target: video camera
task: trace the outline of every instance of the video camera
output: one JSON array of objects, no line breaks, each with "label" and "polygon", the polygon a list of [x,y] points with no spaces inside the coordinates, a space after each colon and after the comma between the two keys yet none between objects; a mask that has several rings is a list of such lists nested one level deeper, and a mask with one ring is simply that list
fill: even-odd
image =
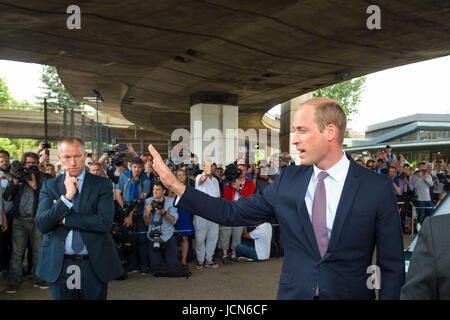
[{"label": "video camera", "polygon": [[444,184],[444,189],[445,191],[449,191],[450,189],[450,183],[447,181],[450,181],[450,174],[447,172],[439,172],[441,173],[437,174],[437,178],[439,179],[439,182]]},{"label": "video camera", "polygon": [[114,167],[123,166],[123,159],[126,155],[125,151],[124,153],[123,151],[127,150],[125,145],[125,148],[120,145],[119,146],[119,147],[114,148],[112,147],[104,150],[104,152],[108,155],[110,162],[111,166]]},{"label": "video camera", "polygon": [[11,163],[11,168],[9,173],[10,173],[12,177],[18,179],[20,183],[22,183],[26,181],[31,181],[32,179],[32,174],[35,173],[35,174],[39,172],[39,170],[37,166],[32,166],[29,168],[25,168],[19,160],[16,160]]},{"label": "video camera", "polygon": [[231,183],[235,182],[238,177],[242,174],[242,170],[238,168],[237,167],[235,164],[230,164],[228,165],[227,165],[224,173],[225,179],[225,183]]}]

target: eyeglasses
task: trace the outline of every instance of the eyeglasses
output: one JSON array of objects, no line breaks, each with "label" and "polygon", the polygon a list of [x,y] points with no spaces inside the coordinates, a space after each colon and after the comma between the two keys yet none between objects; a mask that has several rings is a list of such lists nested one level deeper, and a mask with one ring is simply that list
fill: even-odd
[{"label": "eyeglasses", "polygon": [[31,161],[33,162],[25,162],[25,164],[34,165],[38,164],[37,163],[36,161]]}]

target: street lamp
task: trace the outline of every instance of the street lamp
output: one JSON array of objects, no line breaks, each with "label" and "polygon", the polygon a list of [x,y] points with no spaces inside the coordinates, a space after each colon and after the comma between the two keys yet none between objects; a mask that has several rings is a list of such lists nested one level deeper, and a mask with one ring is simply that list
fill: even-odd
[{"label": "street lamp", "polygon": [[[101,95],[97,90],[93,89],[94,96],[90,96],[84,97],[82,98],[90,102],[95,102],[96,104],[96,113],[97,133],[97,150],[96,154],[99,155],[101,151],[101,144],[100,131],[99,116],[98,103],[100,102],[104,102],[104,101]],[[93,145],[91,149],[94,149]]]}]

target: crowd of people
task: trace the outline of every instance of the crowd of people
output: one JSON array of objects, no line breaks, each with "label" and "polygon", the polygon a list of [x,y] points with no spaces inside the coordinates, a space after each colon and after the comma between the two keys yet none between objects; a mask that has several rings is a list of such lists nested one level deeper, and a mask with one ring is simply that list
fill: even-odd
[{"label": "crowd of people", "polygon": [[[219,268],[218,259],[224,264],[246,261],[263,261],[269,258],[274,247],[280,249],[282,245],[276,219],[253,226],[225,227],[174,206],[175,194],[166,188],[153,170],[151,157],[137,154],[131,145],[121,148],[117,145],[97,159],[95,154],[88,154],[91,160],[86,167],[87,172],[112,180],[115,213],[112,231],[125,273],[117,280],[126,279],[129,274],[139,272],[143,275],[153,272],[158,264],[187,264],[196,259],[196,269]],[[36,277],[35,272],[43,234],[36,227],[35,218],[39,200],[39,193],[44,182],[64,173],[60,165],[51,164],[47,153],[42,153],[45,149],[41,143],[37,151],[24,153],[19,167],[11,165],[9,152],[0,150],[0,163],[2,191],[0,195],[1,210],[0,221],[2,228],[0,236],[0,268],[3,277],[8,277],[8,293],[14,293],[26,274],[33,276],[33,286],[45,289],[50,286],[47,282]],[[374,157],[367,151],[358,156],[352,153],[352,158],[361,166],[392,178],[393,186],[399,204],[404,232],[410,232],[411,214],[408,205],[414,204],[418,211],[418,228],[446,196],[450,188],[450,165],[441,160],[430,163],[420,162],[415,169],[402,154],[395,155],[389,145],[383,150],[378,150]],[[262,160],[255,164],[248,164],[242,158],[224,169],[206,159],[200,166],[195,155],[191,153],[191,163],[175,165],[168,160],[171,170],[179,181],[211,196],[232,201],[260,192],[272,183],[285,166],[296,165],[290,155],[285,153],[272,156],[268,161]]]},{"label": "crowd of people", "polygon": [[385,149],[379,149],[373,157],[369,151],[365,151],[360,155],[351,154],[353,159],[360,165],[379,174],[383,174],[389,176],[393,181],[393,186],[399,205],[402,220],[403,230],[406,234],[411,232],[412,205],[416,207],[418,214],[415,226],[415,231],[418,231],[426,218],[432,215],[434,209],[437,208],[450,191],[450,162],[446,164],[444,160],[434,160],[428,163],[423,161],[419,162],[416,167],[407,160],[404,155],[400,154],[396,155],[392,152],[392,147],[388,144]]},{"label": "crowd of people", "polygon": [[[111,230],[125,273],[116,280],[125,280],[129,274],[139,272],[143,275],[153,272],[158,264],[186,264],[196,260],[196,269],[210,268],[215,269],[219,267],[216,259],[221,259],[224,264],[246,261],[263,261],[270,257],[271,246],[281,247],[279,231],[275,230],[272,238],[272,229],[277,229],[276,220],[255,226],[228,227],[222,226],[175,207],[174,202],[175,195],[162,184],[157,173],[153,171],[151,157],[137,154],[131,144],[122,149],[117,145],[97,159],[95,154],[90,154],[85,170],[90,173],[110,180],[113,186],[114,210],[114,222]],[[0,267],[1,273],[8,281],[8,293],[16,292],[24,276],[33,277],[33,286],[43,289],[49,288],[49,284],[35,275],[43,235],[36,226],[35,218],[38,207],[40,190],[46,180],[53,179],[64,173],[64,168],[51,162],[42,142],[36,151],[24,153],[20,162],[11,160],[8,151],[0,150],[1,199]],[[191,164],[170,165],[179,181],[213,196],[233,201],[260,191],[272,183],[283,166],[295,164],[289,154],[285,153],[248,166],[243,160],[235,161],[232,174],[210,161],[205,161],[200,168],[195,155],[191,153]]]}]

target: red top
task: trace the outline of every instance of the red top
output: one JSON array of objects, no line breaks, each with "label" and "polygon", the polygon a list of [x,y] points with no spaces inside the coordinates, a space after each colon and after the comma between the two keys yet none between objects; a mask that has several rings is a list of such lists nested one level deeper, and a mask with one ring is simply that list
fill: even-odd
[{"label": "red top", "polygon": [[[245,197],[247,197],[253,194],[255,190],[255,187],[254,182],[245,178],[245,181],[242,189],[240,193],[240,196]],[[224,189],[223,195],[226,200],[233,201],[234,199],[235,194],[236,190],[233,187],[228,184],[227,184]]]}]

